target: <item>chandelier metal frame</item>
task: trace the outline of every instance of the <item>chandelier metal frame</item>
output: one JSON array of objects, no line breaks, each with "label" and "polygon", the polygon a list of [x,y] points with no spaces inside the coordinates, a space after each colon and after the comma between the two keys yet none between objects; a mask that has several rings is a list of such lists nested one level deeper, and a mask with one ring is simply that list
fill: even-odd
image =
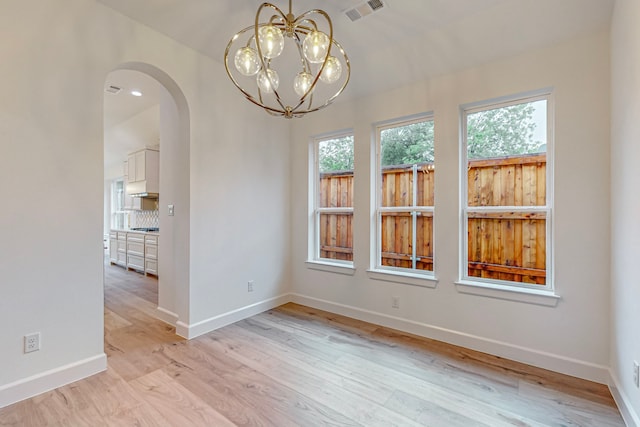
[{"label": "chandelier metal frame", "polygon": [[[224,52],[224,63],[227,74],[234,84],[250,102],[262,108],[270,114],[287,118],[301,117],[329,106],[344,90],[349,82],[351,69],[349,58],[343,48],[333,37],[333,25],[329,16],[325,11],[318,9],[312,9],[294,18],[292,11],[292,0],[289,0],[289,14],[284,14],[282,10],[270,3],[262,3],[256,13],[254,25],[245,28],[234,35],[229,42]],[[257,51],[260,62],[259,72],[271,70],[272,60],[265,56],[259,33],[260,29],[269,25],[278,28],[286,38],[292,39],[296,45],[299,57],[301,70],[312,75],[312,82],[301,97],[296,100],[284,100],[277,88],[278,84],[272,80],[271,72],[265,72],[263,77],[268,78],[268,85],[276,88],[270,93],[264,93],[256,83],[253,92],[243,87],[232,71],[229,62],[229,53],[240,37],[251,32],[243,47],[250,47]],[[317,22],[310,17],[318,15],[325,19],[329,29],[328,34],[329,43],[326,54],[317,72],[313,73],[310,61],[305,57],[303,43],[306,36],[315,31],[320,32]],[[344,64],[342,83],[335,93],[319,104],[314,104],[314,91],[331,57],[336,50],[341,54],[341,68]],[[275,11],[266,22],[260,22],[261,14],[268,9]]]}]

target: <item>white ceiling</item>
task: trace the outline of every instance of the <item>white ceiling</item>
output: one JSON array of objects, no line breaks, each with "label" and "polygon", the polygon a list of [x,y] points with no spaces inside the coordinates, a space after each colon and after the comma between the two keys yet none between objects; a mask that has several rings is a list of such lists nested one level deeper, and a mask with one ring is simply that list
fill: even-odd
[{"label": "white ceiling", "polygon": [[[333,19],[335,37],[347,51],[352,64],[352,79],[344,95],[348,97],[359,97],[375,91],[388,89],[436,75],[504,57],[607,27],[610,21],[614,0],[384,0],[384,8],[355,22],[346,17],[344,11],[362,3],[364,0],[293,0],[293,15],[315,8],[324,9]],[[260,0],[97,0],[102,3],[222,63],[225,46],[233,34],[253,23]],[[284,0],[271,0],[275,5],[287,12],[288,2]]]},{"label": "white ceiling", "polygon": [[[427,78],[521,53],[527,50],[557,43],[567,39],[609,27],[614,0],[383,0],[385,7],[353,23],[343,12],[365,2],[361,0],[293,0],[294,16],[316,7],[324,10],[332,17],[335,38],[343,46],[350,58],[352,69],[350,84],[339,99],[348,99],[390,89]],[[225,48],[232,35],[253,23],[260,0],[97,0],[102,3],[220,62],[221,68]],[[153,97],[156,82],[140,73],[120,70],[110,74],[108,84],[113,83],[124,88],[122,96],[105,95],[105,115],[107,125],[121,122],[159,101]],[[136,86],[147,92],[142,98],[133,99],[127,92]],[[271,1],[287,13],[288,2],[284,0]]]},{"label": "white ceiling", "polygon": [[[104,150],[105,174],[108,179],[122,175],[122,165],[128,153],[146,146],[158,145],[159,129],[159,107],[161,86],[156,80],[141,72],[130,70],[116,70],[108,74],[105,84],[105,89],[112,85],[121,88],[120,93],[114,94],[104,91]],[[136,97],[131,94],[132,89],[142,92],[142,96]]]}]

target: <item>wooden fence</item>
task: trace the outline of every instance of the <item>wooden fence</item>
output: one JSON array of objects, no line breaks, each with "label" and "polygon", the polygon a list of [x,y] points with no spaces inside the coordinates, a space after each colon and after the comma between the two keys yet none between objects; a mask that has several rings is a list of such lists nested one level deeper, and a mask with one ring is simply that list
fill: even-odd
[{"label": "wooden fence", "polygon": [[[470,212],[468,220],[468,272],[470,276],[537,284],[544,284],[546,279],[546,215],[542,212],[506,212]],[[469,161],[468,198],[470,207],[491,206],[544,206],[546,202],[546,158],[544,154]],[[429,163],[418,165],[415,173],[412,166],[396,166],[383,169],[382,190],[382,207],[412,206],[414,193],[419,206],[434,206],[434,165]],[[404,268],[412,268],[413,217],[411,212],[385,212],[382,216],[381,248],[382,252],[382,265]],[[321,215],[320,232],[321,258],[353,260],[352,213],[326,213]],[[353,207],[353,172],[336,172],[320,174],[320,207]],[[433,270],[433,213],[419,211],[416,215],[416,269]]]},{"label": "wooden fence", "polygon": [[[351,211],[342,213],[320,214],[320,256],[323,258],[353,261],[352,222],[353,215]],[[320,194],[319,207],[328,207],[332,208],[353,207],[353,172],[334,172],[320,174]]]},{"label": "wooden fence", "polygon": [[[546,284],[546,214],[542,212],[510,212],[505,211],[492,213],[480,212],[468,212],[468,272],[469,276],[536,284]],[[468,177],[468,201],[470,207],[483,206],[513,206],[530,207],[546,205],[546,154],[479,160],[470,162]]]}]

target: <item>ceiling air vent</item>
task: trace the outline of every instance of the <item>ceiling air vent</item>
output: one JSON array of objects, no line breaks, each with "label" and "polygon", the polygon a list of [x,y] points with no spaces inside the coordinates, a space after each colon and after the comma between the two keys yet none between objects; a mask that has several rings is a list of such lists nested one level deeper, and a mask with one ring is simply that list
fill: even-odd
[{"label": "ceiling air vent", "polygon": [[349,10],[345,11],[346,16],[353,22],[358,20],[366,16],[383,8],[385,4],[380,0],[369,0]]},{"label": "ceiling air vent", "polygon": [[105,92],[107,92],[113,94],[118,94],[122,89],[122,88],[112,85],[110,85],[105,88]]}]

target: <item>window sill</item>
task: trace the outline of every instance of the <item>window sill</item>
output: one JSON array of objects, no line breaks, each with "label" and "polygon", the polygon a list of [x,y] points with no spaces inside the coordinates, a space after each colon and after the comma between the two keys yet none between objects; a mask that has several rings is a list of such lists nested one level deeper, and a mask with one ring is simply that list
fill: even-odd
[{"label": "window sill", "polygon": [[330,262],[313,260],[305,261],[307,268],[315,270],[333,273],[353,276],[355,273],[355,268],[352,264],[334,263]]},{"label": "window sill", "polygon": [[430,288],[436,288],[438,281],[435,277],[420,274],[381,270],[367,270],[367,273],[370,279],[416,286]]},{"label": "window sill", "polygon": [[552,307],[556,307],[561,297],[552,291],[540,290],[512,287],[494,284],[469,281],[457,281],[455,284],[458,292],[463,293],[500,299]]}]

